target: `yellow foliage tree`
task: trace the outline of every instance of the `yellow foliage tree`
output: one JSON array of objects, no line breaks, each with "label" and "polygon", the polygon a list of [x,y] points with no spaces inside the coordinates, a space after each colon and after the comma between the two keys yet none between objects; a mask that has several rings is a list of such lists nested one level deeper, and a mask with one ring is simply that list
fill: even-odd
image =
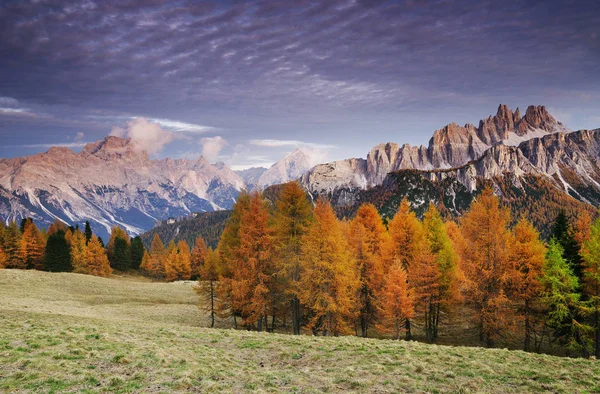
[{"label": "yellow foliage tree", "polygon": [[22,268],[43,270],[44,266],[43,262],[44,258],[45,242],[41,233],[30,219],[25,221],[24,229],[19,241],[19,257],[21,261],[21,266],[17,268]]},{"label": "yellow foliage tree", "polygon": [[174,248],[169,248],[170,250],[164,264],[166,279],[167,281],[182,280],[189,280],[191,273],[191,267],[190,260],[191,256],[189,247],[184,240],[178,242],[177,246]]},{"label": "yellow foliage tree", "polygon": [[320,331],[323,335],[338,335],[351,332],[352,322],[357,315],[357,292],[360,285],[355,267],[355,263],[341,224],[337,219],[331,205],[326,201],[322,199],[317,202],[314,212],[315,221],[302,242],[302,264],[304,273],[299,282],[300,291],[298,295],[302,305],[310,311],[310,319],[307,326],[316,333]]},{"label": "yellow foliage tree", "polygon": [[[85,264],[81,269],[82,273],[86,273],[86,274],[104,277],[108,277],[113,273],[105,250],[102,246],[98,238],[94,236],[89,241],[85,249],[86,253],[86,259]],[[85,236],[82,237],[85,243]]]},{"label": "yellow foliage tree", "polygon": [[71,246],[70,250],[71,258],[71,263],[73,267],[73,272],[80,273],[87,273],[87,260],[86,239],[84,234],[79,231],[76,231],[71,238]]}]

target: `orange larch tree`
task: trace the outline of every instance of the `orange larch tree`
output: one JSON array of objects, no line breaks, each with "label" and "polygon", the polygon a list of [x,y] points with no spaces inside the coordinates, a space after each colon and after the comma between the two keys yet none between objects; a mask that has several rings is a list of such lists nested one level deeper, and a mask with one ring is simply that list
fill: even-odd
[{"label": "orange larch tree", "polygon": [[[387,272],[391,268],[399,266],[403,268],[407,274],[408,288],[413,288],[410,282],[412,266],[419,256],[427,247],[426,240],[422,224],[411,209],[410,205],[406,199],[403,199],[398,210],[392,219],[388,224],[389,237],[382,247],[381,255],[384,272]],[[407,316],[405,323],[405,333],[406,339],[412,338],[410,319],[412,318]]]},{"label": "orange larch tree", "polygon": [[524,350],[529,352],[531,345],[531,341],[535,323],[532,319],[533,317],[533,304],[536,299],[541,296],[542,288],[540,280],[545,260],[546,253],[546,249],[540,238],[539,233],[528,220],[521,218],[513,230],[514,234],[510,257],[514,274],[507,276],[512,280],[509,282],[511,293],[513,299],[521,301],[523,305],[520,311],[524,319],[525,334],[524,343]]},{"label": "orange larch tree", "polygon": [[214,327],[217,308],[216,307],[217,289],[221,268],[221,263],[218,249],[214,250],[209,247],[206,251],[204,260],[199,272],[198,286],[194,290],[203,298],[206,304],[201,304],[205,311],[209,312],[211,321],[210,327]]},{"label": "orange larch tree", "polygon": [[218,298],[217,303],[217,315],[222,318],[233,317],[234,325],[237,329],[237,317],[241,316],[241,312],[237,307],[232,290],[233,275],[236,264],[240,241],[240,228],[242,217],[249,208],[250,202],[250,195],[244,190],[239,195],[233,208],[231,216],[228,220],[219,241],[218,249],[220,253],[221,265],[221,271],[217,289]]},{"label": "orange larch tree", "polygon": [[307,325],[315,334],[320,332],[324,335],[338,335],[351,332],[351,322],[355,319],[357,306],[356,294],[359,287],[355,265],[347,243],[341,223],[337,219],[331,205],[321,198],[317,203],[314,213],[315,220],[302,242],[302,266],[303,274],[299,282],[300,291],[298,295],[300,302],[309,312],[310,318]]},{"label": "orange larch tree", "polygon": [[166,280],[168,281],[183,280],[188,280],[191,274],[190,255],[190,250],[186,241],[180,240],[175,248],[169,248],[170,250],[164,264]]},{"label": "orange larch tree", "polygon": [[[82,273],[104,277],[109,277],[113,273],[105,250],[102,246],[98,238],[92,235],[85,249],[86,257],[85,266],[81,270]],[[86,238],[83,236],[84,243]]]},{"label": "orange larch tree", "polygon": [[207,248],[205,243],[202,237],[198,236],[195,242],[195,244],[191,254],[191,279],[197,279],[200,275],[200,271],[204,263],[207,253]]},{"label": "orange larch tree", "polygon": [[276,258],[280,263],[281,271],[278,276],[283,281],[285,301],[289,302],[291,315],[293,334],[299,335],[304,318],[298,297],[299,290],[298,286],[301,275],[301,241],[308,231],[313,220],[312,212],[313,208],[311,203],[308,199],[305,190],[296,182],[289,182],[283,186],[275,203],[274,221]]},{"label": "orange larch tree", "polygon": [[158,234],[155,234],[152,241],[150,251],[149,253],[145,253],[140,268],[144,271],[150,276],[159,279],[165,278],[165,265],[164,265],[167,254],[164,245],[161,240]]},{"label": "orange larch tree", "polygon": [[386,280],[383,288],[379,294],[378,306],[380,318],[376,325],[377,329],[383,333],[389,332],[394,334],[394,339],[399,339],[406,329],[406,321],[413,318],[414,314],[413,297],[413,293],[408,287],[407,275],[404,268],[397,264],[390,268],[386,276]]},{"label": "orange larch tree", "polygon": [[474,308],[478,325],[480,341],[491,348],[502,332],[515,321],[509,298],[509,286],[511,273],[510,254],[512,240],[508,225],[510,221],[510,214],[508,210],[500,207],[498,199],[490,188],[483,190],[462,219],[461,228],[464,238],[464,246],[461,251],[462,257],[462,270],[464,274],[466,302]]},{"label": "orange larch tree", "polygon": [[350,249],[355,259],[360,286],[358,295],[359,305],[359,318],[362,337],[368,337],[368,328],[377,322],[377,295],[382,289],[384,282],[384,266],[382,256],[382,248],[388,237],[387,231],[375,206],[371,204],[363,204],[359,208],[355,217],[349,225],[349,243]]},{"label": "orange larch tree", "polygon": [[268,315],[273,316],[274,308],[272,301],[272,290],[274,270],[273,263],[273,249],[274,243],[273,230],[269,223],[270,217],[269,202],[263,199],[262,193],[254,192],[250,195],[248,209],[242,214],[239,227],[239,246],[233,250],[234,258],[231,270],[233,275],[231,285],[234,299],[233,303],[234,309],[239,309],[246,325],[255,326],[260,332],[265,327],[268,331]]},{"label": "orange larch tree", "polygon": [[19,255],[21,262],[21,268],[43,270],[44,266],[43,262],[44,258],[45,242],[41,233],[34,224],[32,220],[28,219],[25,222],[22,234],[19,241]]}]

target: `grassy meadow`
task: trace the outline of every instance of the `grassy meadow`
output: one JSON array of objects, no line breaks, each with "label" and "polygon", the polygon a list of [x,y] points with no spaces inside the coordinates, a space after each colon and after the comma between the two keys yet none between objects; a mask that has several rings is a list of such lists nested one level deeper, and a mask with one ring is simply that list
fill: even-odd
[{"label": "grassy meadow", "polygon": [[[430,345],[422,343],[349,337],[331,338],[248,332],[225,328],[208,329],[208,315],[198,308],[192,282],[154,283],[140,277],[115,277],[107,279],[75,274],[62,274],[16,270],[0,270],[0,392],[152,392],[284,392],[307,393],[319,392],[510,393],[589,393],[600,392],[600,362],[594,360],[572,359],[500,349]],[[219,322],[226,328],[230,322]]]}]

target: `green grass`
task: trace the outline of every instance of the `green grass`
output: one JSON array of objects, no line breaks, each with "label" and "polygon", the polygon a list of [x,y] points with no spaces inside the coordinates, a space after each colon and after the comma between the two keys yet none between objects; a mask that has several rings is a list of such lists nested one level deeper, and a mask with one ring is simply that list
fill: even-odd
[{"label": "green grass", "polygon": [[412,342],[345,337],[329,338],[202,328],[208,320],[194,304],[196,297],[189,283],[159,284],[124,278],[104,279],[72,274],[55,274],[27,271],[0,270],[0,391],[11,392],[235,392],[330,392],[427,392],[431,393],[510,392],[587,393],[600,392],[600,361],[571,359],[499,349],[439,346]]}]

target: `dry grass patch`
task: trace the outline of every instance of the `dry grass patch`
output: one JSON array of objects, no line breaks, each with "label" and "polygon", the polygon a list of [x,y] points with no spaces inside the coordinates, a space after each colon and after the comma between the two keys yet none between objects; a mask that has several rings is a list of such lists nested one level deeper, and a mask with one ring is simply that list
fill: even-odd
[{"label": "dry grass patch", "polygon": [[[0,384],[0,390],[11,392],[298,392],[306,393],[321,392],[481,392],[498,393],[546,392],[551,393],[600,392],[600,363],[592,360],[570,359],[505,350],[427,345],[422,343],[349,337],[327,338],[202,328],[193,325],[207,323],[195,305],[196,297],[188,284],[163,284],[117,279],[103,279],[71,274],[50,274],[33,272],[0,270]],[[163,315],[170,307],[175,311]]]}]

